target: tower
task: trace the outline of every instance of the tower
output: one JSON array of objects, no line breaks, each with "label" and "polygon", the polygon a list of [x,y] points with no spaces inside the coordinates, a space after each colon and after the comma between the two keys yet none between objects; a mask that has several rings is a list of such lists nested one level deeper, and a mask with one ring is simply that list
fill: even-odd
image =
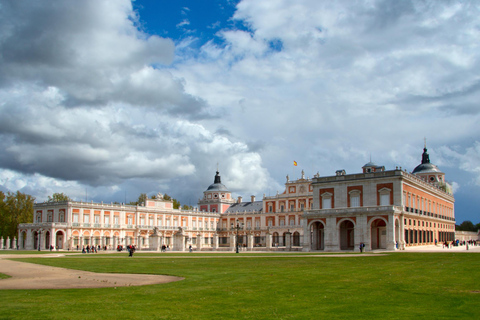
[{"label": "tower", "polygon": [[199,211],[212,212],[224,213],[236,200],[232,199],[231,193],[226,186],[221,183],[221,178],[217,169],[214,179],[214,183],[209,186],[204,192],[203,200],[202,198],[198,202]]}]

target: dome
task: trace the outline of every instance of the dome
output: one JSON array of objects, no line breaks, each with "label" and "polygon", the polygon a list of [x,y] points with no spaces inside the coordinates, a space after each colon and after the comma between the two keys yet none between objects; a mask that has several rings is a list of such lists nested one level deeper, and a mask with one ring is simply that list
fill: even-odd
[{"label": "dome", "polygon": [[221,179],[218,171],[217,171],[214,179],[214,183],[209,186],[206,191],[228,191],[228,190],[225,185],[224,186],[221,182]]},{"label": "dome", "polygon": [[441,173],[441,172],[436,165],[429,163],[422,163],[415,168],[412,173],[414,174],[423,173]]},{"label": "dome", "polygon": [[415,168],[412,173],[414,174],[429,173],[441,173],[437,166],[431,163],[430,164],[429,154],[427,153],[427,149],[425,146],[422,156],[422,163],[416,167]]},{"label": "dome", "polygon": [[362,168],[369,167],[377,167],[377,164],[374,163],[370,161],[371,162],[366,163]]}]

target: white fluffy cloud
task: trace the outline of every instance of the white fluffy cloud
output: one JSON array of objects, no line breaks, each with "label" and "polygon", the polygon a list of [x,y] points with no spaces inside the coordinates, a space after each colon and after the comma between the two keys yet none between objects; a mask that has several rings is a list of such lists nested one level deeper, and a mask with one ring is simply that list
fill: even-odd
[{"label": "white fluffy cloud", "polygon": [[[286,173],[294,180],[292,163],[295,159],[310,178],[317,170],[322,175],[332,175],[337,168],[356,173],[370,159],[391,169],[398,166],[411,170],[420,162],[424,136],[427,140],[432,162],[438,165],[456,185],[460,196],[471,178],[480,183],[480,172],[477,165],[479,144],[480,53],[479,8],[475,1],[391,1],[243,0],[238,3],[233,19],[248,26],[240,30],[230,27],[217,31],[220,41],[210,41],[198,49],[193,33],[175,46],[174,41],[145,33],[138,29],[141,18],[133,11],[130,1],[90,1],[35,4],[3,0],[0,9],[0,141],[0,174],[4,188],[35,184],[45,197],[56,185],[82,197],[84,185],[100,200],[144,192],[168,192],[192,205],[212,180],[218,162],[224,183],[237,194],[280,193]],[[469,174],[449,177],[456,169]],[[196,13],[189,10],[189,21]]]}]

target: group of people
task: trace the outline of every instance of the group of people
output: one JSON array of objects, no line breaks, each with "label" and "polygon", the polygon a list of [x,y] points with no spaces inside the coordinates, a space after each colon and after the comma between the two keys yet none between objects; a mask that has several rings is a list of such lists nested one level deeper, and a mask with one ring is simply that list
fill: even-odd
[{"label": "group of people", "polygon": [[[92,245],[91,246],[87,245],[88,246],[83,246],[82,251],[82,253],[96,253],[102,249],[100,245],[96,246]],[[106,245],[103,249],[106,251],[107,249]],[[77,244],[77,250],[79,250],[79,246]]]},{"label": "group of people", "polygon": [[455,246],[466,246],[467,251],[470,245],[471,246],[475,246],[477,245],[477,241],[475,240],[461,241],[457,239],[458,240],[452,241],[450,242],[446,241],[442,243],[442,248],[451,248]]},{"label": "group of people", "polygon": [[170,250],[169,245],[162,245],[161,250],[161,252],[165,252]]}]

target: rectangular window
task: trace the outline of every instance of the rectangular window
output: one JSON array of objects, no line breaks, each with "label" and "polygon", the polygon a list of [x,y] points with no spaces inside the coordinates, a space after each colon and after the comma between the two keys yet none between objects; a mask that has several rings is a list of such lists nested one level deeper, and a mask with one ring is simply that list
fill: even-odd
[{"label": "rectangular window", "polygon": [[322,209],[331,209],[332,207],[331,203],[331,198],[329,197],[327,198],[322,198]]},{"label": "rectangular window", "polygon": [[381,206],[385,206],[390,205],[390,194],[381,194],[380,197],[380,204]]},{"label": "rectangular window", "polygon": [[104,218],[104,222],[105,224],[109,224],[110,222],[110,217],[109,216],[105,216]]},{"label": "rectangular window", "polygon": [[74,214],[73,217],[73,223],[78,223],[79,222],[79,218],[78,214]]},{"label": "rectangular window", "polygon": [[87,214],[88,215],[84,215],[84,223],[89,223],[89,215]]},{"label": "rectangular window", "polygon": [[350,201],[351,207],[360,207],[360,196],[356,195],[355,196],[351,196]]}]

